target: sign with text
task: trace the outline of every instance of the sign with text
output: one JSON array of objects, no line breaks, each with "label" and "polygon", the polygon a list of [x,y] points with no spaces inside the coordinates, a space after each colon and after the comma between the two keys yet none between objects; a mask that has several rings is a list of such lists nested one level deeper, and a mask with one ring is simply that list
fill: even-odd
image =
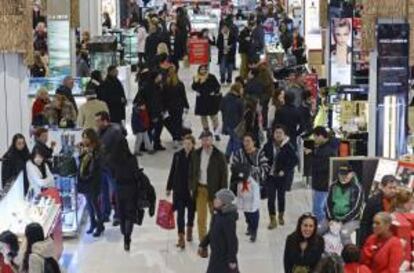
[{"label": "sign with text", "polygon": [[194,65],[207,64],[209,61],[209,47],[208,40],[204,39],[195,38],[191,38],[188,43],[189,53],[189,63]]}]

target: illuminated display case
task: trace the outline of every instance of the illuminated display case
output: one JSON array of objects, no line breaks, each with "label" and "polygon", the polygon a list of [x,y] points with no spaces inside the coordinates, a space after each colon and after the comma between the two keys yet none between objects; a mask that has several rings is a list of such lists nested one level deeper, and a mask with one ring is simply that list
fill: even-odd
[{"label": "illuminated display case", "polygon": [[91,70],[98,70],[106,73],[107,68],[112,65],[118,65],[117,54],[117,40],[116,36],[98,36],[92,38],[88,46],[90,54],[91,66]]},{"label": "illuminated display case", "polygon": [[126,31],[125,31],[123,35],[124,54],[124,59],[126,63],[127,64],[134,65],[138,64],[138,42],[137,35],[134,31],[134,29],[130,29]]}]

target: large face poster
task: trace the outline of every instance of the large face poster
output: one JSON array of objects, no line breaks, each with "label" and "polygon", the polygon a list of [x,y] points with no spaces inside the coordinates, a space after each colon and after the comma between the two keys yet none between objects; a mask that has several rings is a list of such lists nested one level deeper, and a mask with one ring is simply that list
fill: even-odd
[{"label": "large face poster", "polygon": [[338,83],[341,85],[351,85],[352,57],[352,18],[332,18],[330,22],[331,30],[330,53],[330,84],[334,85]]},{"label": "large face poster", "polygon": [[305,23],[304,27],[305,31],[304,38],[305,36],[306,45],[308,49],[322,49],[322,43],[320,23],[320,17],[319,0],[306,0],[305,3]]}]

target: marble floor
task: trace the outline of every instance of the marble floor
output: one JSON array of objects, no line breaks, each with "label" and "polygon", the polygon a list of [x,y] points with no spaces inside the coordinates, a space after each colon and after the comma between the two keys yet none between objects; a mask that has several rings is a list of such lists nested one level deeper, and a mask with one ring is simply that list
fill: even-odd
[{"label": "marble floor", "polygon": [[[97,239],[87,235],[82,231],[78,238],[66,240],[64,244],[64,252],[61,262],[65,270],[70,273],[88,273],[92,272],[107,273],[117,272],[170,273],[200,273],[206,271],[208,260],[197,256],[197,240],[187,246],[185,251],[178,250],[175,246],[177,236],[176,231],[166,231],[159,228],[155,223],[155,218],[145,217],[143,226],[135,228],[132,239],[131,251],[127,254],[123,249],[123,241],[118,227],[114,228],[108,224],[104,235]],[[297,176],[292,192],[287,193],[287,200],[286,225],[270,232],[266,229],[269,220],[265,201],[262,202],[260,225],[257,242],[252,244],[244,234],[246,227],[244,218],[241,213],[237,228],[239,240],[239,266],[241,272],[253,272],[257,270],[261,273],[283,273],[283,253],[286,236],[295,229],[297,218],[304,212],[311,211],[311,197],[310,192]],[[154,155],[145,155],[139,158],[139,163],[145,170],[156,189],[158,199],[166,198],[165,191],[166,182],[174,150],[171,139],[164,129],[163,138],[167,151],[158,153]],[[196,67],[180,69],[180,77],[186,85],[188,97],[192,108],[190,112],[194,111],[195,97],[190,87],[192,77],[195,73]],[[192,127],[197,137],[201,130],[200,121],[191,114]],[[215,144],[224,150],[227,140],[224,136],[221,142]],[[218,75],[218,70],[213,58],[212,67],[212,72]],[[133,135],[129,134],[128,139],[132,145]],[[223,89],[227,91],[228,87]]]}]

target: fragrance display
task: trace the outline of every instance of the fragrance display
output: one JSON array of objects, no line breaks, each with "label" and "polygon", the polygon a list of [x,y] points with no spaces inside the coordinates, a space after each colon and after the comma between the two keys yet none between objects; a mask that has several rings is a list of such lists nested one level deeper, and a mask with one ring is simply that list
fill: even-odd
[{"label": "fragrance display", "polygon": [[[45,88],[49,91],[49,95],[53,95],[58,87],[62,84],[63,80],[66,75],[62,75],[54,77],[36,78],[33,77],[29,78],[29,88],[28,93],[29,97],[35,97],[37,93],[40,88]],[[75,96],[81,96],[86,88],[89,78],[83,78],[76,77],[74,80],[74,86],[71,93]]]},{"label": "fragrance display", "polygon": [[108,67],[112,65],[118,65],[117,54],[117,38],[114,36],[97,36],[92,38],[88,46],[88,49],[90,53],[91,66],[91,70],[100,70],[105,74]]}]

